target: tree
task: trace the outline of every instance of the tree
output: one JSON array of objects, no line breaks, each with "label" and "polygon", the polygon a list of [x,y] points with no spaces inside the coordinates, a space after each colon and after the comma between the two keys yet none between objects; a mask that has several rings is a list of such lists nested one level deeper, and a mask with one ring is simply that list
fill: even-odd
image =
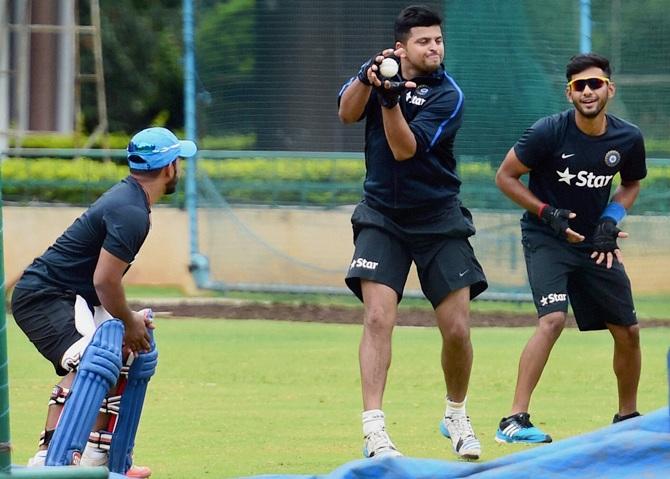
[{"label": "tree", "polygon": [[[110,130],[132,132],[145,127],[157,118],[161,118],[167,128],[180,128],[183,124],[182,22],[181,0],[148,1],[138,0],[101,0],[101,17],[103,56]],[[89,131],[96,126],[95,92],[90,88],[81,90],[85,125]],[[81,23],[88,23],[88,19],[82,18]],[[90,13],[82,11],[84,17]],[[80,2],[82,8],[87,2]]]}]

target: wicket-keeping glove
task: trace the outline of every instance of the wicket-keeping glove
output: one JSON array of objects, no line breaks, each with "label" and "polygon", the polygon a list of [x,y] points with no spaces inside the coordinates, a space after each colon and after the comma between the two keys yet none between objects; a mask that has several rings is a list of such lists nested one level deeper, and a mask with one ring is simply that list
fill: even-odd
[{"label": "wicket-keeping glove", "polygon": [[570,212],[569,210],[556,208],[550,205],[545,205],[541,208],[540,217],[542,221],[550,226],[555,233],[565,237],[565,232],[569,227],[569,223],[568,223]]},{"label": "wicket-keeping glove", "polygon": [[609,217],[603,217],[598,221],[593,238],[593,242],[594,250],[598,252],[613,252],[618,248],[617,241],[618,235],[621,231],[616,225],[615,220]]}]

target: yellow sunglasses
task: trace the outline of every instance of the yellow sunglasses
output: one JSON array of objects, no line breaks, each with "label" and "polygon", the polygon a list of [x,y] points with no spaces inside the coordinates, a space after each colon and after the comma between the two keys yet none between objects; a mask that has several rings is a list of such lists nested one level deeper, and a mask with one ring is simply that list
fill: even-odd
[{"label": "yellow sunglasses", "polygon": [[580,92],[584,90],[588,86],[592,91],[600,88],[604,85],[610,83],[610,79],[605,77],[593,77],[589,78],[576,79],[571,81],[567,83],[568,88]]}]

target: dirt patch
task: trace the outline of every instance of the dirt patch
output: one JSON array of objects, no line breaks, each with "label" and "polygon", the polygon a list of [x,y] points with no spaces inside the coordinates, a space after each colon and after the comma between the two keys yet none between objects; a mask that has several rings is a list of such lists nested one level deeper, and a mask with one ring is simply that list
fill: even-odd
[{"label": "dirt patch", "polygon": [[[319,322],[341,324],[362,324],[363,307],[330,306],[311,304],[261,303],[232,300],[218,300],[198,298],[197,300],[155,300],[147,301],[142,304],[131,302],[131,308],[140,309],[149,304],[159,317],[189,317],[229,319],[263,319],[306,322]],[[496,313],[472,313],[471,315],[471,325],[475,327],[533,327],[538,323],[535,315]],[[409,326],[434,326],[435,322],[433,310],[400,308],[398,325]],[[644,320],[641,324],[645,327],[670,327],[670,320]],[[568,327],[576,327],[574,320],[571,316],[568,321]]]}]

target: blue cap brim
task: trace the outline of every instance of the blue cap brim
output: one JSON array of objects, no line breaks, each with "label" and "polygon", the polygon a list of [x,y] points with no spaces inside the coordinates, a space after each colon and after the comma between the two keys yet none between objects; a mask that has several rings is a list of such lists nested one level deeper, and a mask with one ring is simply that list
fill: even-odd
[{"label": "blue cap brim", "polygon": [[193,157],[197,152],[197,146],[193,141],[187,140],[180,140],[170,131],[161,127],[151,127],[141,131],[133,136],[127,148],[127,157],[130,168],[134,169],[147,171],[159,169],[168,165],[174,161],[179,157]]},{"label": "blue cap brim", "polygon": [[[187,158],[195,155],[197,151],[197,147],[194,142],[187,140],[180,140],[178,146],[175,143],[175,148],[170,151],[157,153],[143,154],[128,153],[128,161],[130,168],[140,170],[154,170],[162,168],[168,165],[174,161],[179,157],[183,157]],[[136,157],[144,160],[140,162],[133,161]]]},{"label": "blue cap brim", "polygon": [[180,145],[179,156],[187,158],[195,155],[197,151],[197,146],[193,141],[187,140],[180,140]]}]

